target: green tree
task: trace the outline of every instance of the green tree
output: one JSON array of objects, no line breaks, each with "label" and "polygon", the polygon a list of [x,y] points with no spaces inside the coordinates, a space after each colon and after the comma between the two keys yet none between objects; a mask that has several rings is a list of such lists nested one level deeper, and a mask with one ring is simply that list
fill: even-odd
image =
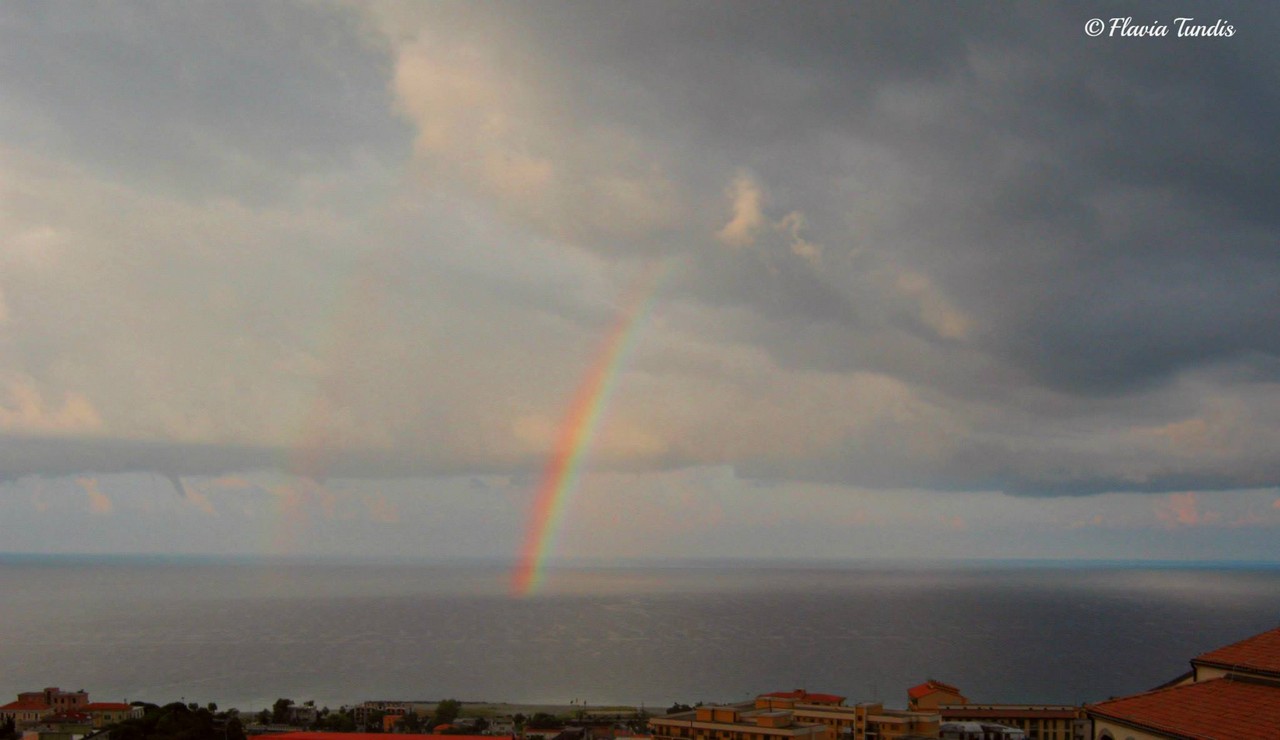
[{"label": "green tree", "polygon": [[554,715],[544,712],[537,712],[527,720],[526,726],[531,729],[547,729],[556,727],[561,724],[559,718]]},{"label": "green tree", "polygon": [[345,707],[335,711],[325,711],[322,717],[318,719],[316,725],[318,729],[330,732],[355,732],[357,729],[353,714],[350,710]]},{"label": "green tree", "polygon": [[436,726],[453,723],[458,716],[461,710],[461,702],[454,699],[441,700],[437,706],[433,719],[433,724]]},{"label": "green tree", "polygon": [[143,705],[143,717],[125,720],[108,728],[108,735],[111,740],[243,740],[243,731],[233,735],[231,728],[216,722],[213,712],[196,704],[194,710],[187,704],[176,702],[160,707],[153,705]]},{"label": "green tree", "polygon": [[271,722],[275,724],[287,724],[289,720],[289,710],[294,704],[293,700],[285,698],[279,698],[273,704],[271,714]]},{"label": "green tree", "polygon": [[224,730],[224,740],[246,740],[246,735],[242,724],[238,716],[232,715],[225,721]]},{"label": "green tree", "polygon": [[410,733],[419,733],[422,729],[422,724],[421,719],[417,713],[413,711],[409,711],[402,719],[402,723],[405,730]]}]

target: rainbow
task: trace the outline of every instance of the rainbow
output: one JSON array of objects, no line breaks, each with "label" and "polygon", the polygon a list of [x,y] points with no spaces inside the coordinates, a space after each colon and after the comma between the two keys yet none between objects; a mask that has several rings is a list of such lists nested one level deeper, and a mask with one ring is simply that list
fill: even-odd
[{"label": "rainbow", "polygon": [[526,538],[513,574],[512,590],[515,595],[522,597],[532,594],[541,583],[544,563],[552,544],[570,494],[574,489],[590,446],[626,359],[650,311],[662,271],[658,266],[642,274],[633,289],[630,300],[624,304],[576,391],[538,485]]},{"label": "rainbow", "polygon": [[320,357],[324,364],[313,391],[310,404],[302,417],[296,441],[288,450],[283,466],[284,472],[295,480],[277,488],[274,527],[264,533],[264,550],[279,555],[298,554],[313,530],[313,510],[320,504],[340,445],[334,430],[335,411],[351,403],[350,379],[359,375],[355,359],[362,355],[361,339],[374,333],[374,326],[381,316],[384,275],[393,273],[399,253],[384,250],[359,256],[341,283],[325,320],[320,325]]}]

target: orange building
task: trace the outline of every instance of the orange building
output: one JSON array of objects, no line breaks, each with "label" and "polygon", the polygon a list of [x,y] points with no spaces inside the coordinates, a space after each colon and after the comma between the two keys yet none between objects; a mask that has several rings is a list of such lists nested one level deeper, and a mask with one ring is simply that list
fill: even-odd
[{"label": "orange building", "polygon": [[979,704],[943,705],[938,709],[942,722],[968,722],[991,723],[1022,730],[1029,740],[1084,740],[1089,736],[1088,725],[1083,708],[1069,705]]},{"label": "orange building", "polygon": [[798,721],[792,711],[766,708],[758,709],[751,705],[703,706],[691,711],[650,718],[649,723],[654,740],[828,740],[827,727]]},{"label": "orange building", "polygon": [[89,716],[93,727],[99,729],[141,715],[141,708],[136,708],[126,703],[117,703],[96,702],[83,705],[78,711]]},{"label": "orange building", "polygon": [[959,689],[951,685],[929,678],[926,682],[912,687],[908,689],[908,709],[914,711],[935,711],[942,705],[948,705],[967,704],[968,700],[960,693]]},{"label": "orange building", "polygon": [[1201,655],[1191,660],[1191,672],[1151,691],[1088,705],[1085,710],[1092,722],[1092,735],[1095,740],[1199,740],[1205,738],[1230,738],[1234,740],[1276,740],[1280,735],[1280,627]]},{"label": "orange building", "polygon": [[854,736],[854,740],[894,740],[905,737],[915,737],[938,738],[940,730],[940,716],[935,712],[909,710],[885,709],[881,703],[859,703],[855,708],[860,729]]},{"label": "orange building", "polygon": [[811,693],[801,689],[790,692],[776,692],[759,696],[755,701],[756,708],[786,709],[792,712],[797,722],[821,725],[826,729],[825,740],[889,740],[905,736],[938,737],[940,725],[937,713],[887,709],[880,703],[860,703],[854,706],[844,706],[845,697],[832,694]]},{"label": "orange building", "polygon": [[0,720],[13,719],[17,726],[31,725],[45,720],[57,714],[80,713],[89,704],[87,691],[66,692],[57,687],[49,687],[40,691],[24,692],[17,695],[17,701],[0,706]]},{"label": "orange building", "polygon": [[[386,740],[390,737],[400,740],[440,740],[441,736],[428,734],[399,734],[389,735],[377,732],[371,733],[360,733],[309,731],[273,733],[267,735],[273,740]],[[449,735],[450,740],[494,740],[494,736],[476,735]]]},{"label": "orange building", "polygon": [[33,724],[54,713],[52,709],[44,701],[20,700],[0,706],[0,721],[6,721],[13,720],[17,727]]},{"label": "orange building", "polygon": [[761,702],[768,702],[776,700],[782,702],[790,702],[794,704],[825,706],[842,706],[845,700],[843,696],[821,693],[811,693],[802,688],[787,692],[774,692],[760,695],[756,700],[757,707],[761,707]]}]

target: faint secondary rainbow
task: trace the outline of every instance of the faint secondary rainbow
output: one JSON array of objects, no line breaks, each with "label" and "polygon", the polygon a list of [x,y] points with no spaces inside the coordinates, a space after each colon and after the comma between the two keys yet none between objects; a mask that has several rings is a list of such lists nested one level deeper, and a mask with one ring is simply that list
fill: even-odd
[{"label": "faint secondary rainbow", "polygon": [[541,476],[524,545],[513,575],[513,592],[521,597],[532,594],[541,583],[545,560],[554,540],[570,493],[574,489],[593,438],[628,355],[648,317],[664,268],[655,265],[641,275],[596,354],[594,360],[581,381],[561,425],[555,446]]},{"label": "faint secondary rainbow", "polygon": [[312,533],[316,511],[324,516],[326,499],[333,500],[325,485],[342,445],[335,428],[337,412],[352,403],[352,380],[359,378],[358,359],[366,354],[361,343],[364,338],[376,334],[382,314],[386,275],[394,274],[399,251],[379,250],[358,256],[339,283],[324,321],[318,325],[317,354],[321,364],[310,401],[302,417],[296,440],[288,449],[283,465],[284,472],[292,479],[271,488],[276,502],[276,515],[268,530],[262,531],[264,551],[279,555],[291,555],[301,553]]}]

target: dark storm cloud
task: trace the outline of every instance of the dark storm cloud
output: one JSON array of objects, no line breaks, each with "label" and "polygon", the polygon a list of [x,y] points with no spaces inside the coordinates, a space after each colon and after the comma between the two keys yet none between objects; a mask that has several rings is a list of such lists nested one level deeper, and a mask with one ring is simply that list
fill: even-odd
[{"label": "dark storm cloud", "polygon": [[4,435],[0,437],[0,480],[14,480],[28,476],[68,476],[84,474],[110,474],[132,472],[154,472],[170,477],[186,475],[215,475],[231,471],[272,468],[288,457],[280,452],[261,448],[132,441],[113,439],[51,438]]},{"label": "dark storm cloud", "polygon": [[[1082,33],[1086,19],[1115,15],[1115,8],[1079,6],[925,5],[886,6],[840,3],[777,7],[760,4],[677,6],[545,5],[501,22],[532,32],[536,45],[558,44],[556,59],[578,86],[583,110],[610,109],[630,126],[689,148],[682,175],[713,195],[735,165],[758,172],[775,197],[807,213],[817,240],[836,252],[859,223],[841,223],[850,204],[837,181],[853,175],[874,183],[902,176],[908,207],[870,248],[929,275],[979,326],[974,340],[981,349],[1047,387],[1078,394],[1117,394],[1160,382],[1194,366],[1280,354],[1280,335],[1266,326],[1280,311],[1280,265],[1275,200],[1280,158],[1269,123],[1280,117],[1275,11],[1257,5],[1181,11],[1157,4],[1124,9],[1138,20],[1226,14],[1238,30],[1232,39],[1093,39]],[[814,313],[751,286],[752,274],[734,275],[717,265],[707,271],[707,297],[724,296],[726,281],[757,297],[761,313],[781,311],[809,321]],[[849,157],[873,146],[901,172],[853,171]],[[841,282],[849,297],[830,306],[866,300],[855,273],[828,273],[813,286]],[[819,296],[827,290],[785,289],[785,272],[774,291]]]},{"label": "dark storm cloud", "polygon": [[475,463],[452,466],[449,461],[402,451],[374,451],[343,448],[279,448],[245,445],[231,445],[75,437],[34,437],[0,434],[0,481],[11,481],[30,476],[55,477],[89,474],[98,475],[151,472],[173,480],[186,476],[213,476],[244,471],[278,471],[310,478],[404,478],[420,475],[446,475],[478,471]]},{"label": "dark storm cloud", "polygon": [[388,116],[386,51],[362,47],[357,14],[326,5],[236,2],[215,4],[123,3],[58,4],[21,2],[7,4],[0,13],[0,80],[11,115],[0,117],[6,139],[32,149],[69,155],[126,182],[146,183],[199,197],[231,197],[253,202],[278,199],[294,175],[360,165],[360,158],[379,159],[407,148],[407,131]]},{"label": "dark storm cloud", "polygon": [[[465,3],[399,5],[7,5],[0,13],[0,129],[6,144],[183,200],[226,199],[257,205],[294,198],[327,215],[329,201],[348,207],[335,237],[330,223],[246,240],[245,254],[281,255],[281,243],[394,250],[385,291],[357,294],[354,306],[386,307],[352,322],[331,410],[368,447],[395,446],[397,454],[328,449],[324,476],[532,470],[558,419],[553,397],[580,377],[576,361],[616,310],[607,297],[639,261],[660,257],[675,265],[660,297],[685,324],[655,330],[643,380],[660,414],[618,418],[638,440],[615,465],[730,464],[759,479],[811,479],[851,485],[1052,494],[1280,486],[1269,452],[1280,439],[1280,410],[1274,384],[1280,364],[1280,220],[1274,207],[1280,164],[1273,128],[1280,115],[1280,12],[1261,4],[1182,10],[1146,3],[1123,9],[1139,23],[1221,14],[1238,30],[1233,38],[1088,38],[1084,22],[1121,13],[1109,6],[909,3]],[[100,340],[126,321],[130,343],[155,316],[184,343],[139,341],[133,352],[173,386],[144,423],[127,423],[151,389],[132,389],[133,367],[118,360],[106,392],[75,376],[49,387],[80,393],[102,412],[102,433],[183,428],[169,409],[235,408],[203,399],[186,361],[213,387],[230,374],[200,352],[219,347],[257,409],[292,418],[278,397],[303,398],[330,358],[308,341],[281,362],[275,337],[261,338],[262,361],[250,362],[237,340],[279,318],[281,338],[323,335],[310,285],[342,291],[340,259],[326,284],[316,279],[327,258],[259,261],[213,249],[188,265],[190,238],[171,238],[167,219],[110,291],[95,267],[58,304],[37,313],[52,272],[5,281],[19,356],[10,373],[20,381],[118,348]],[[288,424],[234,421],[208,432],[209,439],[279,440],[279,447],[8,437],[0,451],[0,477],[149,470],[177,476],[288,466]],[[70,239],[103,233],[92,220],[71,230],[60,201],[47,214],[16,213],[14,233]],[[77,242],[84,265],[112,264],[135,234],[123,228],[115,243]],[[153,269],[179,289],[134,312],[105,309],[151,292]],[[216,293],[225,313],[171,311]],[[412,173],[407,185],[386,174],[370,189],[364,166]],[[337,194],[304,181],[333,175]],[[207,224],[201,243],[225,244]],[[12,430],[39,417],[15,412]],[[210,291],[212,275],[238,290]]]}]

